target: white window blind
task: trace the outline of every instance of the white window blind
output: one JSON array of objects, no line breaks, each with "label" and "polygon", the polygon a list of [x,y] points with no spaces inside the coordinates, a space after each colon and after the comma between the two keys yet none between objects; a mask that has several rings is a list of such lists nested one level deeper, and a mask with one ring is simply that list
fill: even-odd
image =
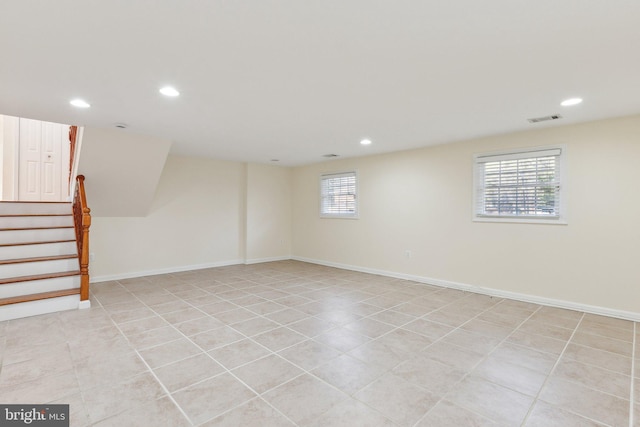
[{"label": "white window blind", "polygon": [[476,202],[475,211],[476,217],[517,218],[530,218],[558,220],[561,216],[561,165],[560,158],[562,154],[562,148],[549,148],[551,149],[527,150],[508,153],[480,155],[476,156]]},{"label": "white window blind", "polygon": [[321,175],[320,184],[320,192],[321,196],[320,205],[320,215],[323,217],[348,217],[353,218],[357,216],[357,201],[356,197],[357,187],[357,181],[356,172],[345,172],[343,173],[327,174]]}]

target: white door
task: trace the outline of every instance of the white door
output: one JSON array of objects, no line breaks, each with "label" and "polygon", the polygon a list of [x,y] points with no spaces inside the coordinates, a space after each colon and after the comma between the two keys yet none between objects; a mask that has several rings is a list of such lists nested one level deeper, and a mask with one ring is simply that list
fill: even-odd
[{"label": "white door", "polygon": [[69,146],[68,136],[69,126],[60,124],[20,118],[20,122],[19,147],[20,145],[18,182],[19,192],[19,201],[66,201],[68,196],[68,184]]}]

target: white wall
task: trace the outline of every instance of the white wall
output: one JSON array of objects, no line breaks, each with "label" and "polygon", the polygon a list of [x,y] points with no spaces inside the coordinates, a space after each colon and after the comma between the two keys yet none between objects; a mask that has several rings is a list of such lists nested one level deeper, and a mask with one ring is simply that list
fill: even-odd
[{"label": "white wall", "polygon": [[99,216],[130,217],[145,216],[149,211],[171,144],[168,140],[131,133],[125,130],[84,127],[78,169],[78,173],[86,176],[85,186],[88,193],[88,203],[94,215]]},{"label": "white wall", "polygon": [[[241,261],[239,230],[243,225],[241,219],[242,215],[244,168],[242,163],[169,156],[162,173],[155,197],[148,215],[140,218],[126,217],[120,218],[93,216],[90,232],[90,251],[95,253],[95,259],[90,266],[90,272],[95,280],[107,277],[132,277],[138,275],[206,266],[237,263]],[[88,193],[88,200],[100,199],[100,195]]]},{"label": "white wall", "polygon": [[3,183],[4,179],[3,175],[4,167],[4,116],[0,114],[0,200],[3,200]]},{"label": "white wall", "polygon": [[[637,263],[640,247],[640,200],[637,196],[640,187],[640,116],[490,137],[391,154],[333,161],[293,169],[293,253],[297,258],[373,271],[384,271],[399,275],[412,276],[455,286],[475,286],[560,301],[640,314],[640,274]],[[552,225],[472,222],[473,153],[504,149],[550,145],[567,144],[568,225]],[[344,171],[358,169],[360,219],[319,219],[318,178],[321,173]],[[407,249],[413,253],[411,259],[405,256]]]},{"label": "white wall", "polygon": [[2,187],[0,200],[5,200],[9,201],[18,199],[17,179],[16,178],[18,171],[19,135],[19,118],[11,116],[0,116],[2,119],[2,128],[0,132],[0,138],[2,141],[2,161]]},{"label": "white wall", "polygon": [[[146,217],[103,217],[94,215],[90,233],[90,251],[96,255],[90,266],[91,281],[97,281],[222,265],[235,264],[263,259],[289,258],[291,237],[290,170],[276,167],[170,155],[163,170],[150,211]],[[99,202],[101,194],[88,192],[87,197],[91,208],[92,202]],[[92,174],[87,171],[87,183]]]},{"label": "white wall", "polygon": [[291,256],[291,169],[267,165],[249,163],[247,167],[246,216],[246,259],[248,263],[277,259],[287,258]]}]

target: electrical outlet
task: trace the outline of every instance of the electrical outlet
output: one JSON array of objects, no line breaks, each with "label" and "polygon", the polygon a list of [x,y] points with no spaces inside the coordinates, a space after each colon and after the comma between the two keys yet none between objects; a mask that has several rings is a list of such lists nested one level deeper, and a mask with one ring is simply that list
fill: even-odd
[{"label": "electrical outlet", "polygon": [[96,260],[95,259],[95,253],[91,252],[90,252],[89,256],[89,260],[92,261]]},{"label": "electrical outlet", "polygon": [[405,250],[405,257],[408,259],[412,258],[412,251],[408,250]]}]

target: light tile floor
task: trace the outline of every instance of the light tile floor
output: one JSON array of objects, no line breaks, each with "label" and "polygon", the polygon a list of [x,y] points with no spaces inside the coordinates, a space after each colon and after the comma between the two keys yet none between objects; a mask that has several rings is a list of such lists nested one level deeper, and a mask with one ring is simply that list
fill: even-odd
[{"label": "light tile floor", "polygon": [[0,403],[70,403],[72,426],[364,426],[640,426],[640,329],[633,322],[474,294],[407,281],[290,261],[244,266],[235,266],[92,284],[92,308],[0,323]]}]

